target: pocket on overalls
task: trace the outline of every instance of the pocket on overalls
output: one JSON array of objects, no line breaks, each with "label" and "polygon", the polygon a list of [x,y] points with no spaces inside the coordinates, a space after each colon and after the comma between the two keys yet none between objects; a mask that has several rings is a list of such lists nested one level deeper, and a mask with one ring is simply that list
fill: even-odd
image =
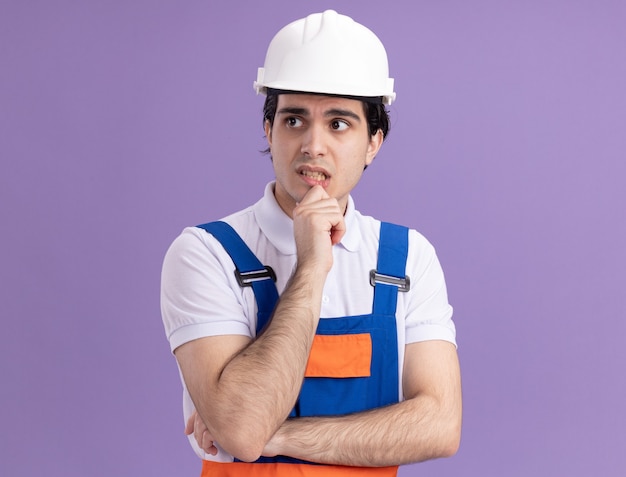
[{"label": "pocket on overalls", "polygon": [[315,336],[314,341],[305,373],[305,377],[299,399],[295,409],[296,416],[319,416],[347,414],[364,410],[371,408],[370,389],[372,374],[372,338],[370,333],[351,333],[349,334],[319,334]]},{"label": "pocket on overalls", "polygon": [[372,341],[370,333],[361,333],[357,334],[325,335],[315,335],[311,351],[305,372],[305,377],[329,377],[336,378],[367,377],[371,376]]}]

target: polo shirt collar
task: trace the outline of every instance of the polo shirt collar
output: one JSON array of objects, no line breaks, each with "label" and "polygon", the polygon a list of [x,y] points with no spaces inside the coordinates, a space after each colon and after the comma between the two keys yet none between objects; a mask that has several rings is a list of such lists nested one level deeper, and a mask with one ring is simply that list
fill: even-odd
[{"label": "polo shirt collar", "polygon": [[[289,255],[296,255],[296,249],[293,230],[293,221],[281,208],[277,202],[274,195],[274,182],[271,182],[266,186],[263,198],[256,203],[253,207],[257,222],[263,233],[268,239],[282,254]],[[339,245],[352,252],[358,250],[361,236],[359,222],[356,218],[357,213],[355,207],[352,197],[349,196],[345,217],[346,227],[346,233]]]}]

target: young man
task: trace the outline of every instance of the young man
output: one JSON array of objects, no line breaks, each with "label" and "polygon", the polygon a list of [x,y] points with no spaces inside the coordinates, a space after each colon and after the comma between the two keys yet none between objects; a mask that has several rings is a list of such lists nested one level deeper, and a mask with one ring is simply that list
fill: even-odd
[{"label": "young man", "polygon": [[459,446],[461,422],[461,390],[453,321],[442,272],[432,246],[416,231],[379,222],[356,211],[350,193],[381,147],[389,126],[385,106],[395,99],[384,47],[372,32],[347,17],[330,10],[286,25],[273,39],[254,87],[266,95],[265,130],[276,178],[257,204],[212,224],[185,229],[168,250],[164,263],[162,285],[162,312],[167,335],[181,371],[184,389],[184,410],[190,442],[203,461],[203,475],[395,475],[398,465],[454,454]]}]

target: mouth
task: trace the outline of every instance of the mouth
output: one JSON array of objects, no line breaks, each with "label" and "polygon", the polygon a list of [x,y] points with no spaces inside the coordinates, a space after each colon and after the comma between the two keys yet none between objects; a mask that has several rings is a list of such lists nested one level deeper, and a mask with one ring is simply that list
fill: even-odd
[{"label": "mouth", "polygon": [[330,173],[324,168],[319,166],[315,166],[311,164],[302,164],[297,168],[297,172],[301,178],[308,187],[321,186],[326,189],[329,185],[331,177]]},{"label": "mouth", "polygon": [[305,178],[317,182],[322,182],[326,181],[329,177],[325,172],[316,170],[308,170],[304,169],[306,170],[301,170],[300,169],[299,174]]}]

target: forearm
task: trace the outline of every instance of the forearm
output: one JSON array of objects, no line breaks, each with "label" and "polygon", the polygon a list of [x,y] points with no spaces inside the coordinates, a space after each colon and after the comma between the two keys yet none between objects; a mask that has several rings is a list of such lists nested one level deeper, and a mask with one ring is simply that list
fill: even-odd
[{"label": "forearm", "polygon": [[280,428],[266,449],[266,454],[279,454],[320,463],[340,465],[374,467],[406,464],[454,454],[458,447],[460,436],[460,411],[440,402],[429,396],[424,395],[391,406],[346,416],[334,417],[290,419]]},{"label": "forearm", "polygon": [[288,416],[295,403],[300,390],[320,315],[322,292],[327,275],[332,267],[332,246],[339,242],[344,231],[343,214],[336,200],[329,197],[321,187],[312,187],[293,211],[294,229],[298,264],[294,273],[281,295],[269,324],[254,340],[237,335],[216,336],[184,344],[176,352],[184,379],[197,411],[213,442],[218,442],[223,449],[241,460],[255,460]]},{"label": "forearm", "polygon": [[212,391],[195,399],[197,409],[218,442],[240,458],[251,460],[261,453],[262,448],[287,417],[295,402],[302,382],[312,342],[319,318],[323,280],[315,269],[297,269],[282,295],[268,327],[253,341],[228,361],[214,383],[208,386]]}]

